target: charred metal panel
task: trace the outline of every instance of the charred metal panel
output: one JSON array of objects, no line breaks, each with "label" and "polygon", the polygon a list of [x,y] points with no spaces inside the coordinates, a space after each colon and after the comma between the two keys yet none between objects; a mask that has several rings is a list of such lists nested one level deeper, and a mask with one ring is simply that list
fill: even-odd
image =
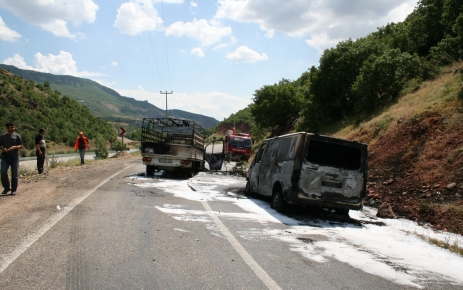
[{"label": "charred metal panel", "polygon": [[342,201],[345,202],[357,200],[361,198],[363,191],[363,186],[364,182],[363,177],[363,173],[353,170],[347,170],[340,168],[336,168],[324,166],[320,166],[310,163],[304,163],[301,170],[301,177],[299,182],[300,192],[299,197],[302,198],[323,199],[330,202]]},{"label": "charred metal panel", "polygon": [[205,160],[208,162],[210,170],[221,170],[224,159],[224,142],[221,140],[216,140],[207,145],[205,149]]}]

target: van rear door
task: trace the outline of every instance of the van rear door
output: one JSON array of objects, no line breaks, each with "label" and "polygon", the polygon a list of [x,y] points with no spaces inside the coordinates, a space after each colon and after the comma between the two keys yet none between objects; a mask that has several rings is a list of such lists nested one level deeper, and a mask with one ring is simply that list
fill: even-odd
[{"label": "van rear door", "polygon": [[359,209],[363,204],[363,199],[365,195],[367,172],[367,145],[362,143],[328,137],[317,135],[309,135],[306,150],[305,160],[302,167],[299,183],[300,191],[299,198],[308,198],[316,201],[332,203],[346,206],[352,209]]}]

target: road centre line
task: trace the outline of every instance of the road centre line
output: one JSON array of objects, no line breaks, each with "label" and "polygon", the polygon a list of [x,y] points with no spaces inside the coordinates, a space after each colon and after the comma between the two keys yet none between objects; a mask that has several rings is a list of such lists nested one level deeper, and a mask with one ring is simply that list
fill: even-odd
[{"label": "road centre line", "polygon": [[230,232],[221,221],[214,213],[209,205],[206,201],[201,201],[202,204],[209,216],[214,220],[216,224],[227,239],[233,247],[243,259],[259,278],[267,287],[268,289],[275,290],[282,290],[278,285],[260,266],[244,248],[238,241]]},{"label": "road centre line", "polygon": [[12,252],[0,260],[0,274],[12,263],[41,237],[65,216],[76,206],[78,205],[99,188],[109,181],[111,179],[119,174],[125,170],[133,166],[133,164],[117,172],[101,182],[97,185],[88,191],[83,195],[73,200],[68,206],[64,207],[56,214],[49,218],[43,226],[36,232],[32,234],[25,238],[21,244]]}]

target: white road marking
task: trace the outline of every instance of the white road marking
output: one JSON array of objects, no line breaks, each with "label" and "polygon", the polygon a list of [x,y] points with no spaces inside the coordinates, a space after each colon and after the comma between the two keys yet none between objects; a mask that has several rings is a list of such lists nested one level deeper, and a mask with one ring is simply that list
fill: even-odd
[{"label": "white road marking", "polygon": [[278,285],[260,266],[244,248],[229,231],[212,210],[206,201],[201,201],[202,204],[206,211],[220,229],[224,235],[233,247],[248,265],[265,285],[270,289],[282,289]]},{"label": "white road marking", "polygon": [[100,187],[106,183],[111,179],[119,174],[125,170],[133,166],[134,165],[130,165],[119,171],[101,182],[82,196],[75,199],[67,206],[47,220],[45,224],[36,232],[32,234],[25,238],[21,244],[12,252],[8,254],[0,260],[0,274],[12,263],[41,237],[65,216],[69,213],[72,209],[83,201]]}]

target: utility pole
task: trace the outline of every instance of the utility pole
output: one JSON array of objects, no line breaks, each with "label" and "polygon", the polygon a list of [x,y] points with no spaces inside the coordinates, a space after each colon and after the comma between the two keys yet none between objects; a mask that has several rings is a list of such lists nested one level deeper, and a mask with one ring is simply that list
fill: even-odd
[{"label": "utility pole", "polygon": [[161,94],[165,94],[166,96],[166,121],[167,123],[168,113],[167,99],[167,95],[169,94],[173,94],[173,91],[170,92],[170,93],[166,91],[164,92],[160,91]]}]

